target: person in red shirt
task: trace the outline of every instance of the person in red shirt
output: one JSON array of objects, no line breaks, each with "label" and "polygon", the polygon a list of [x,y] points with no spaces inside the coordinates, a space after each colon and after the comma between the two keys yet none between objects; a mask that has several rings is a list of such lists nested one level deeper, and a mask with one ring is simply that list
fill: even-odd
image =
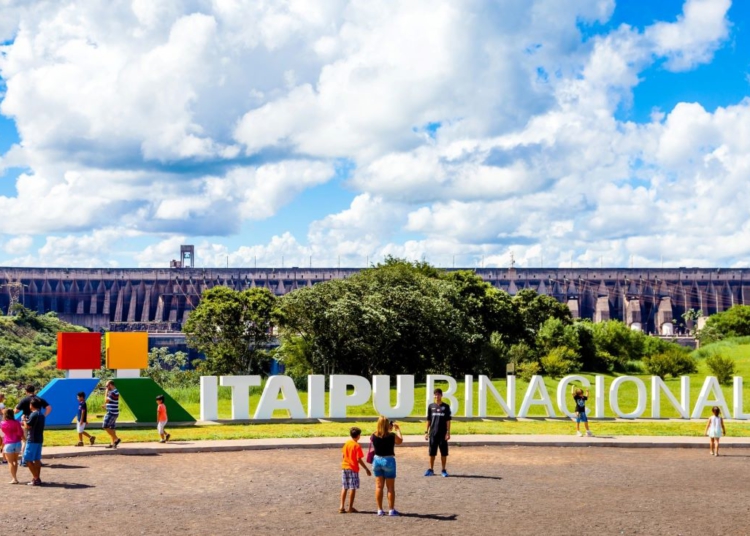
[{"label": "person in red shirt", "polygon": [[159,394],[156,398],[157,404],[157,429],[160,436],[160,443],[165,443],[171,438],[171,434],[166,432],[165,427],[168,421],[166,405],[164,403],[164,396]]},{"label": "person in red shirt", "polygon": [[[342,482],[341,499],[339,513],[355,513],[358,511],[353,507],[356,491],[359,487],[359,470],[360,466],[365,469],[368,477],[371,476],[371,472],[364,461],[364,454],[362,449],[358,442],[361,435],[361,430],[355,426],[350,429],[350,435],[351,439],[346,442],[342,448]],[[351,490],[348,510],[345,509],[346,498],[348,490]]]}]

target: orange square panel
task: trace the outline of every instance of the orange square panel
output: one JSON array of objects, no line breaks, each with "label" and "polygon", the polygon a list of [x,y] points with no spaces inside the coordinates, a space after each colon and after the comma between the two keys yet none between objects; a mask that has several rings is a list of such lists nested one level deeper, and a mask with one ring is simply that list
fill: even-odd
[{"label": "orange square panel", "polygon": [[106,366],[110,369],[145,369],[148,365],[148,332],[107,332],[105,336],[106,358]]},{"label": "orange square panel", "polygon": [[58,332],[57,337],[57,369],[62,370],[92,370],[99,369],[101,365],[101,333],[75,332]]}]

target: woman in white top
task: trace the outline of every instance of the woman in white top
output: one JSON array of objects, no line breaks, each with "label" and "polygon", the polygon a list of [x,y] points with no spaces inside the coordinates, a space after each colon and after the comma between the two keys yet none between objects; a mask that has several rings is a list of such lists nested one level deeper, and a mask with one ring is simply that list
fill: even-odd
[{"label": "woman in white top", "polygon": [[708,420],[706,427],[705,433],[710,439],[710,450],[712,455],[717,456],[719,455],[719,444],[720,438],[726,434],[723,418],[720,415],[720,411],[719,407],[715,406],[711,409],[713,414]]}]

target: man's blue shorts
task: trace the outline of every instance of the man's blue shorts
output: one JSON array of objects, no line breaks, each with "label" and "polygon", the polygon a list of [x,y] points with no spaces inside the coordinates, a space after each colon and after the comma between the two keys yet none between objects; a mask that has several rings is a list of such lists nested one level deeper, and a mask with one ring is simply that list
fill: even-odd
[{"label": "man's blue shorts", "polygon": [[372,472],[375,477],[383,477],[387,479],[396,478],[396,461],[395,456],[382,457],[375,455],[372,466]]},{"label": "man's blue shorts", "polygon": [[588,420],[586,412],[577,412],[576,415],[576,423],[579,423],[584,422],[584,423],[588,422]]},{"label": "man's blue shorts", "polygon": [[27,464],[30,462],[41,461],[42,451],[42,443],[33,443],[27,442],[25,448],[23,455],[23,463]]}]

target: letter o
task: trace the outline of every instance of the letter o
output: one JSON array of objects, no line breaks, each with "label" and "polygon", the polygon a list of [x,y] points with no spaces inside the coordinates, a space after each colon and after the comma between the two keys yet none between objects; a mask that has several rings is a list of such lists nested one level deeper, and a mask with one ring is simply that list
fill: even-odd
[{"label": "letter o", "polygon": [[[631,376],[622,376],[615,379],[610,386],[609,399],[610,407],[617,417],[625,419],[633,419],[640,418],[646,410],[647,400],[648,399],[646,386],[641,379]],[[632,382],[636,384],[638,397],[637,407],[633,412],[625,414],[620,411],[618,397],[618,392],[621,385],[627,382]]]}]

